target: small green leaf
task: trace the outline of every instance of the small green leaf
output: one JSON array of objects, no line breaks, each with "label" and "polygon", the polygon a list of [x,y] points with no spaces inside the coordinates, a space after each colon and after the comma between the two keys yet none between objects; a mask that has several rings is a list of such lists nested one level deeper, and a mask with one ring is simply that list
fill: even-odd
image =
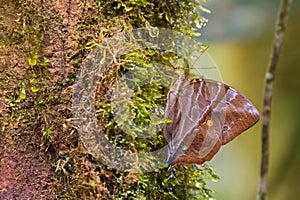
[{"label": "small green leaf", "polygon": [[216,174],[212,174],[212,181],[215,182],[219,181],[220,179],[220,177]]},{"label": "small green leaf", "polygon": [[53,137],[53,133],[51,129],[49,128],[45,129],[44,127],[42,130],[42,135],[44,139],[52,141]]},{"label": "small green leaf", "polygon": [[127,12],[132,10],[133,8],[134,7],[129,7],[125,6],[125,11]]},{"label": "small green leaf", "polygon": [[36,84],[38,82],[37,79],[33,78],[29,80],[31,84]]},{"label": "small green leaf", "polygon": [[2,128],[1,132],[4,133],[5,129],[5,126],[2,126]]},{"label": "small green leaf", "polygon": [[30,53],[28,61],[30,66],[35,66],[37,63],[38,58],[38,54],[37,50],[34,50]]},{"label": "small green leaf", "polygon": [[200,5],[201,6],[199,6],[201,10],[205,12],[210,14],[212,12],[210,10]]},{"label": "small green leaf", "polygon": [[18,100],[17,98],[16,102],[20,102],[22,100],[26,98],[26,94],[25,85],[23,82],[20,89]]},{"label": "small green leaf", "polygon": [[26,93],[25,88],[22,88],[20,92],[19,99],[22,100],[26,98]]},{"label": "small green leaf", "polygon": [[85,49],[89,50],[90,49],[91,49],[96,46],[96,43],[93,41],[89,41],[91,42],[87,42]]},{"label": "small green leaf", "polygon": [[168,15],[166,13],[165,18],[170,24],[170,20]]},{"label": "small green leaf", "polygon": [[31,87],[31,91],[34,92],[34,93],[39,91],[40,89],[37,87],[33,87],[35,86]]}]

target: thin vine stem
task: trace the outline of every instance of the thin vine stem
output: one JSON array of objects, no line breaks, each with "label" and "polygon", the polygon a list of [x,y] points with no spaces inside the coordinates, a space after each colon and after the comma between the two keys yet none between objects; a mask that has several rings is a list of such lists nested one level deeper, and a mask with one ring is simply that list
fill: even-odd
[{"label": "thin vine stem", "polygon": [[265,84],[263,105],[262,124],[262,144],[261,161],[260,180],[258,193],[257,200],[265,200],[267,196],[268,181],[267,176],[268,178],[269,156],[269,137],[270,127],[271,111],[271,107],[273,91],[273,87],[275,79],[275,74],[279,60],[281,52],[282,44],[286,27],[289,10],[292,0],[281,0],[281,4],[279,9],[279,13],[277,19],[272,49],[270,56],[269,62],[265,76]]}]

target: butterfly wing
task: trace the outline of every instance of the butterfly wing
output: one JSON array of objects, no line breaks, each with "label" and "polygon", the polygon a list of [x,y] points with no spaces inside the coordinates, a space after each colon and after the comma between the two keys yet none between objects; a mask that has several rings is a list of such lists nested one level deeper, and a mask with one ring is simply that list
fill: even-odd
[{"label": "butterfly wing", "polygon": [[[167,101],[165,117],[170,119],[173,121],[171,123],[167,123],[164,128],[164,135],[168,143],[169,150],[168,163],[171,164],[177,161],[179,157],[187,162],[192,162],[186,159],[192,160],[195,158],[194,154],[198,154],[197,150],[189,147],[193,144],[198,141],[203,141],[203,138],[197,138],[199,137],[203,137],[203,134],[198,134],[199,130],[199,119],[203,119],[205,118],[204,114],[207,113],[210,108],[209,106],[209,102],[205,100],[204,95],[197,93],[192,92],[194,89],[198,91],[198,88],[193,88],[189,82],[185,80],[177,80],[171,88],[168,97],[168,101]],[[193,150],[193,157],[191,152],[189,153],[187,152]]]},{"label": "butterfly wing", "polygon": [[172,119],[172,122],[165,125],[164,130],[164,135],[168,143],[169,150],[168,163],[171,165],[178,163],[193,163],[200,164],[211,159],[218,151],[222,144],[226,144],[238,135],[256,123],[259,119],[259,113],[247,98],[232,88],[222,83],[216,81],[203,79],[194,79],[189,81],[185,78],[177,80],[172,87],[168,95],[168,101],[166,107],[165,117]]}]

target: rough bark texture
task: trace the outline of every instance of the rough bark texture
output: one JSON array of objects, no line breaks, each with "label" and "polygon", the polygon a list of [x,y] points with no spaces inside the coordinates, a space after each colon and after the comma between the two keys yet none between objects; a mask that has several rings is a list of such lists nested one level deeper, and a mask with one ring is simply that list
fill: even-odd
[{"label": "rough bark texture", "polygon": [[[112,20],[111,24],[105,23],[93,0],[51,0],[47,1],[39,0],[16,0],[10,1],[0,0],[0,11],[1,15],[0,22],[0,199],[16,199],[20,200],[35,199],[103,199],[110,195],[106,186],[100,183],[92,186],[87,183],[94,178],[96,174],[101,172],[102,176],[107,178],[111,174],[104,168],[96,167],[95,162],[80,145],[76,131],[73,127],[71,109],[72,86],[76,72],[82,60],[87,54],[86,45],[87,41],[101,41],[104,35],[108,32],[112,34],[123,29]],[[38,64],[32,66],[28,63],[30,55],[35,49],[38,53]],[[26,98],[20,99],[21,89],[26,90]],[[48,59],[46,66],[42,64],[44,57]],[[115,28],[109,30],[109,26]]]}]

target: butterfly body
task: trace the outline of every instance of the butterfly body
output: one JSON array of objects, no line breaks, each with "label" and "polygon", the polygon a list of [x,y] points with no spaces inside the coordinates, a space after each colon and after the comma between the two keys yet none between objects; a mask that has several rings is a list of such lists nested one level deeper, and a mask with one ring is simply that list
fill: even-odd
[{"label": "butterfly body", "polygon": [[198,79],[188,80],[186,75],[181,75],[177,81],[172,85],[168,94],[168,99],[166,107],[165,117],[173,121],[164,125],[164,135],[168,143],[169,150],[168,161],[169,166],[179,163],[201,164],[211,159],[217,153],[221,146],[229,142],[241,133],[256,123],[259,119],[259,112],[247,98],[229,86],[216,81],[205,79]]}]

